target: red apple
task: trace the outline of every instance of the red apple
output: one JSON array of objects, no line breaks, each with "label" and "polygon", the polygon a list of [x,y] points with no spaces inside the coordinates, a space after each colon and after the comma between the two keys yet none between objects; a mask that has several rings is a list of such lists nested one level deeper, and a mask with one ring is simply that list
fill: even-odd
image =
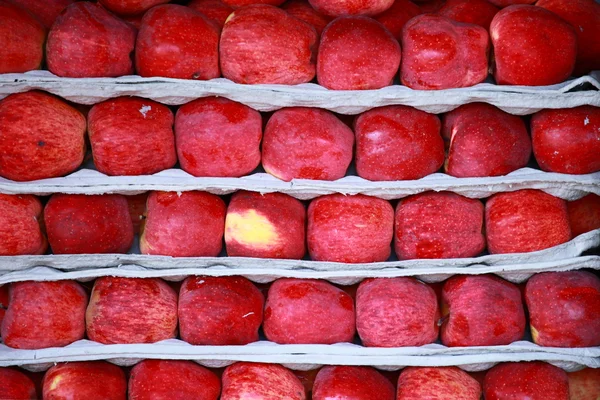
[{"label": "red apple", "polygon": [[228,17],[234,10],[232,7],[226,4],[220,0],[193,0],[187,4],[187,6],[201,13],[213,22],[221,29],[224,25]]},{"label": "red apple", "polygon": [[438,321],[440,316],[436,294],[429,286],[413,278],[402,277],[398,278],[381,278],[364,280],[358,287],[356,302],[356,324],[358,333],[364,346],[371,347],[393,347],[420,346],[434,342],[438,335]]},{"label": "red apple", "polygon": [[471,276],[457,275],[452,277],[444,283],[443,293],[442,316],[444,320],[441,330],[441,339],[443,344],[450,347],[485,346],[507,345],[511,343],[522,339],[525,333],[526,321],[520,290],[517,286],[498,277],[491,275]]},{"label": "red apple", "polygon": [[442,8],[438,11],[438,15],[443,16],[458,22],[478,25],[488,30],[491,22],[493,18],[499,9],[487,0],[448,0]]},{"label": "red apple", "polygon": [[17,181],[28,181],[62,176],[70,173],[79,167],[84,158],[85,150],[85,141],[86,121],[81,113],[60,99],[44,92],[32,91],[24,93],[13,94],[0,101],[0,124],[3,128],[3,133],[0,137],[0,146],[3,150],[0,154],[0,176]]},{"label": "red apple", "polygon": [[591,106],[583,106],[569,109],[543,110],[533,115],[531,122],[531,129],[534,155],[541,169],[545,171],[573,174],[585,174],[600,171],[600,108]]},{"label": "red apple", "polygon": [[568,373],[569,391],[569,400],[598,400],[600,397],[600,369],[587,368],[574,372]]},{"label": "red apple", "polygon": [[55,365],[48,370],[44,376],[43,391],[43,399],[70,399],[79,398],[89,400],[126,400],[127,384],[125,374],[122,369],[115,365],[104,361],[85,361],[83,362],[77,362],[63,363]]},{"label": "red apple", "polygon": [[314,108],[292,107],[276,111],[269,119],[266,126],[262,147],[262,165],[267,172],[276,177],[286,181],[297,179],[336,180],[345,176],[348,167],[352,161],[354,138],[353,131],[329,111]]},{"label": "red apple", "polygon": [[219,97],[208,97],[195,100],[180,107],[176,115],[175,126],[177,151],[182,169],[195,176],[224,177],[238,177],[250,174],[261,163],[260,144],[262,136],[262,118],[260,113],[243,104]]},{"label": "red apple", "polygon": [[149,196],[147,202],[146,220],[142,230],[140,241],[141,254],[167,255],[175,257],[216,257],[222,249],[222,242],[226,209],[225,203],[218,196],[204,192],[197,191],[181,192],[152,192]]},{"label": "red apple", "polygon": [[153,101],[134,97],[122,97],[115,99],[111,99],[95,105],[88,114],[88,129],[95,165],[99,171],[108,175],[149,175],[173,167],[177,161],[175,150],[175,140],[173,130],[173,114],[169,108]]},{"label": "red apple", "polygon": [[582,234],[596,229],[600,229],[600,196],[594,194],[590,194],[578,200],[567,202],[567,206],[572,236],[575,237]]},{"label": "red apple", "polygon": [[467,373],[456,367],[407,367],[401,373],[398,381],[397,400],[422,399],[467,400],[480,400],[482,392],[480,384]]},{"label": "red apple", "polygon": [[31,14],[26,9],[6,1],[0,1],[0,36],[2,39],[2,46],[0,46],[0,74],[7,73],[20,73],[32,70],[39,69],[42,63],[44,52],[43,46],[46,38],[46,31],[43,25]]},{"label": "red apple", "polygon": [[443,121],[442,133],[446,144],[446,150],[448,155],[445,165],[445,170],[449,175],[457,177],[481,177],[505,175],[527,165],[532,152],[532,144],[524,122],[520,117],[509,114],[491,105],[483,103],[472,103],[461,106],[445,115]]},{"label": "red apple", "polygon": [[315,74],[315,64],[316,44],[318,37],[315,29],[311,26],[280,9],[269,5],[252,5],[235,11],[228,18],[223,28],[220,43],[220,59],[223,76],[237,83],[250,84],[282,84],[293,85],[311,81]]},{"label": "red apple", "polygon": [[340,194],[321,196],[311,202],[308,209],[307,243],[311,259],[318,261],[327,261],[351,263],[365,263],[386,261],[392,252],[390,244],[393,236],[394,211],[391,205],[385,200],[363,195],[347,196]]},{"label": "red apple", "polygon": [[315,381],[312,400],[331,400],[335,399],[362,400],[395,400],[394,386],[382,375],[378,371],[371,367],[349,366],[326,366],[321,369],[317,375]]},{"label": "red apple", "polygon": [[49,29],[59,15],[64,9],[76,0],[9,0],[9,2],[19,5],[26,9],[40,21],[42,22],[45,27]]},{"label": "red apple", "polygon": [[483,225],[484,207],[480,200],[472,199],[450,192],[425,192],[402,199],[397,205],[395,217],[395,236],[394,245],[396,253],[399,259],[448,258],[462,258],[478,256],[485,248],[485,238],[483,232]]},{"label": "red apple", "polygon": [[259,341],[258,331],[263,319],[264,296],[248,279],[241,277],[201,277],[191,276],[184,281],[179,294],[178,311],[181,339],[193,345],[242,345]]},{"label": "red apple", "polygon": [[315,10],[307,0],[288,0],[280,7],[285,10],[288,14],[301,20],[315,28],[316,31],[319,37],[326,25],[334,19]]},{"label": "red apple", "polygon": [[485,216],[486,236],[489,252],[495,254],[532,252],[552,247],[569,241],[571,237],[566,202],[561,199],[538,190],[530,189],[525,189],[512,192],[500,193],[491,196],[486,203]]},{"label": "red apple", "polygon": [[143,223],[145,216],[146,204],[149,193],[145,192],[140,194],[134,195],[130,195],[126,196],[127,202],[128,202],[129,212],[131,218],[134,231],[136,235],[140,233],[141,226]]},{"label": "red apple", "polygon": [[95,281],[88,307],[85,314],[87,334],[90,340],[105,344],[151,343],[176,337],[177,327],[177,293],[163,280],[156,278],[149,278],[145,279],[137,278],[101,277]]},{"label": "red apple", "polygon": [[543,362],[520,362],[516,363],[504,363],[497,365],[488,371],[484,381],[483,389],[485,400],[523,399],[534,400],[569,400],[569,391],[567,374],[559,368]]},{"label": "red apple", "polygon": [[494,74],[497,85],[517,85],[536,86],[557,84],[567,79],[573,71],[577,52],[577,37],[573,28],[559,16],[540,7],[528,5],[514,5],[506,8],[497,13],[490,26],[490,33],[494,50]]},{"label": "red apple", "polygon": [[483,82],[487,77],[488,69],[489,38],[486,29],[474,24],[462,24],[442,16],[427,14],[417,16],[409,21],[404,27],[402,35],[403,61],[401,66],[400,75],[402,83],[412,89],[430,90],[467,87]]},{"label": "red apple", "polygon": [[303,385],[292,372],[278,364],[268,364],[258,363],[238,362],[227,367],[223,374],[222,381],[223,389],[221,395],[221,400],[248,400],[252,399],[269,400],[305,400],[306,398]]},{"label": "red apple", "polygon": [[39,349],[53,347],[62,347],[83,338],[85,333],[84,313],[88,298],[84,290],[76,281],[64,281],[51,282],[35,282],[31,281],[12,283],[9,290],[9,304],[1,328],[1,334],[4,344],[10,347],[20,349]]},{"label": "red apple", "polygon": [[391,7],[395,0],[309,0],[312,7],[320,13],[333,17],[360,15],[373,16],[383,12]]},{"label": "red apple", "polygon": [[399,41],[401,41],[402,35],[402,29],[407,22],[414,17],[421,14],[422,12],[419,6],[408,0],[395,0],[392,6],[385,11],[373,17],[379,22]]},{"label": "red apple", "polygon": [[600,4],[592,0],[538,0],[536,6],[544,8],[556,14],[569,23],[575,30],[577,37],[577,55],[574,75],[582,75],[594,70],[600,70],[600,40],[597,39],[600,37]]},{"label": "red apple", "polygon": [[179,5],[162,5],[153,8],[144,15],[136,43],[135,62],[137,70],[140,76],[147,77],[157,76],[170,78],[207,80],[220,77],[218,46],[219,38],[219,27],[202,14],[190,8]]},{"label": "red apple", "polygon": [[275,281],[270,287],[265,306],[263,330],[268,340],[283,344],[333,344],[343,342],[352,342],[355,332],[355,324],[354,305],[351,297],[342,290],[325,281],[301,279],[287,279],[283,278]]},{"label": "red apple", "polygon": [[303,204],[298,200],[285,194],[277,193],[260,194],[255,192],[239,191],[233,195],[228,206],[225,224],[225,242],[228,256],[243,257],[302,259],[306,253],[305,238],[306,212]]},{"label": "red apple", "polygon": [[34,383],[29,377],[17,369],[9,368],[0,368],[0,399],[23,400],[33,400],[38,399]]},{"label": "red apple", "polygon": [[115,194],[97,195],[84,195],[54,194],[47,203],[44,210],[44,219],[49,243],[53,253],[58,254],[113,253],[126,253],[130,248],[133,242],[134,234],[127,201],[124,196]]},{"label": "red apple", "polygon": [[100,4],[101,4],[108,9],[113,12],[120,15],[133,15],[143,13],[153,7],[162,4],[167,3],[171,0],[98,0]]},{"label": "red apple", "polygon": [[600,346],[600,283],[600,279],[592,273],[585,271],[570,271],[566,272],[553,272],[536,274],[527,281],[525,296],[530,317],[530,324],[533,341],[541,346],[558,347],[587,347]]},{"label": "red apple", "polygon": [[359,176],[372,181],[415,180],[438,171],[444,162],[444,144],[440,132],[440,120],[436,115],[427,113],[407,106],[386,106],[367,111],[360,115],[355,121],[354,127],[356,135],[356,169]]},{"label": "red apple", "polygon": [[31,255],[44,254],[47,248],[47,241],[41,226],[42,220],[42,206],[40,201],[37,197],[30,195],[12,195],[0,194],[0,256]]},{"label": "red apple", "polygon": [[64,77],[115,77],[133,74],[134,70],[132,55],[135,47],[136,29],[107,11],[99,4],[88,2],[76,2],[67,7],[56,20],[49,33],[46,48],[46,53],[48,68],[53,74]]},{"label": "red apple", "polygon": [[400,65],[401,55],[400,46],[392,34],[380,23],[373,19],[362,16],[341,17],[328,24],[322,33],[317,60],[317,79],[319,84],[329,89],[340,90],[358,90],[377,89],[391,85]]},{"label": "red apple", "polygon": [[129,383],[129,400],[218,400],[221,386],[219,378],[215,373],[191,361],[169,360],[144,360],[132,368]]}]

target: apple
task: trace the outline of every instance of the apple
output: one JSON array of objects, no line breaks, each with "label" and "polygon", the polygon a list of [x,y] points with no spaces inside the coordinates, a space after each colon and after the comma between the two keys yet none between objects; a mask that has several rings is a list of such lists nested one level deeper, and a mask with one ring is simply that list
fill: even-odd
[{"label": "apple", "polygon": [[264,297],[258,288],[245,278],[241,277],[224,277],[190,276],[184,281],[179,293],[179,300],[178,311],[181,339],[193,345],[242,345],[259,341],[258,331],[263,320]]},{"label": "apple", "polygon": [[220,59],[223,76],[237,83],[248,84],[282,84],[293,85],[311,81],[315,75],[315,65],[316,45],[318,37],[314,28],[284,11],[271,5],[252,5],[237,10],[228,17],[222,31],[220,42]]},{"label": "apple", "polygon": [[325,366],[319,372],[315,380],[312,398],[314,400],[350,399],[355,400],[395,400],[394,386],[382,375],[378,371],[371,367],[357,366]]},{"label": "apple", "polygon": [[37,197],[30,195],[14,195],[0,194],[0,228],[0,256],[33,255],[44,254],[47,248],[47,241],[41,226],[42,220],[42,206],[40,201]]},{"label": "apple", "polygon": [[219,56],[218,52],[219,34],[219,27],[201,13],[185,6],[168,4],[154,7],[144,15],[141,27],[137,37],[135,57],[136,68],[140,76],[145,77],[161,76],[171,78],[208,80],[220,77]]},{"label": "apple", "polygon": [[[532,145],[525,123],[520,117],[509,114],[491,105],[483,103],[472,103],[461,106],[446,114],[443,119],[442,134],[446,143],[447,159],[445,165],[445,170],[449,175],[457,177],[481,177],[505,175],[527,165],[531,155]],[[486,157],[481,157],[484,152]]]},{"label": "apple", "polygon": [[358,333],[365,347],[395,347],[420,346],[434,342],[438,336],[438,322],[440,315],[436,295],[432,288],[414,278],[400,277],[398,278],[385,278],[367,279],[361,282],[357,291],[356,306],[356,325]]},{"label": "apple", "polygon": [[522,339],[525,333],[526,321],[520,290],[517,286],[498,277],[491,275],[470,276],[456,275],[446,281],[443,288],[442,317],[444,321],[441,330],[441,340],[444,345],[451,347],[486,346],[507,345]]},{"label": "apple", "polygon": [[187,6],[201,13],[213,22],[221,29],[222,29],[228,17],[234,10],[232,7],[226,4],[220,0],[193,0],[187,4]]},{"label": "apple", "polygon": [[382,13],[375,16],[374,18],[379,22],[400,42],[402,37],[402,30],[405,24],[411,19],[422,13],[420,7],[408,0],[395,0],[392,6]]},{"label": "apple", "polygon": [[442,16],[426,14],[417,16],[405,24],[402,35],[403,60],[400,71],[400,77],[402,84],[412,89],[427,90],[434,90],[467,87],[483,82],[488,77],[488,66],[489,38],[486,29],[474,24],[463,24]]},{"label": "apple", "polygon": [[262,164],[266,172],[280,179],[287,181],[298,179],[337,180],[344,177],[353,157],[354,136],[351,129],[347,126],[330,111],[315,108],[293,107],[276,111],[269,119],[266,125],[262,147]]},{"label": "apple", "polygon": [[532,116],[531,123],[531,129],[534,155],[541,169],[545,171],[572,174],[586,174],[600,171],[600,118],[600,108],[591,106],[582,106],[570,109],[542,110]]},{"label": "apple", "polygon": [[281,193],[268,193],[263,195],[255,192],[239,191],[231,197],[226,216],[224,237],[228,256],[243,257],[302,259],[306,253],[305,238],[306,212],[304,205],[298,200],[288,195]]},{"label": "apple", "polygon": [[76,2],[67,7],[58,17],[50,30],[46,46],[46,53],[48,68],[53,74],[63,77],[79,78],[84,77],[115,77],[133,74],[134,70],[132,55],[135,47],[136,29],[131,25],[118,18],[106,10],[99,4],[88,2]]},{"label": "apple", "polygon": [[93,106],[88,115],[88,130],[95,166],[99,171],[108,175],[150,175],[172,167],[178,162],[175,150],[175,140],[173,130],[173,114],[168,107],[150,100],[134,97],[121,97],[102,102]]},{"label": "apple", "polygon": [[577,53],[577,38],[574,29],[565,21],[555,14],[540,7],[521,4],[507,7],[496,14],[490,26],[490,34],[494,50],[494,63],[493,67],[495,79],[498,85],[514,85],[537,86],[557,84],[567,79],[573,71]]},{"label": "apple", "polygon": [[42,24],[31,14],[24,8],[6,1],[0,1],[0,37],[2,37],[2,46],[0,46],[0,74],[7,73],[20,73],[32,70],[40,69],[44,53],[43,45],[46,39],[46,30]]},{"label": "apple", "polygon": [[334,19],[317,11],[316,11],[307,0],[288,0],[280,7],[283,9],[289,14],[294,17],[301,20],[310,25],[316,30],[318,36],[320,36],[326,25]]},{"label": "apple", "polygon": [[241,362],[238,362],[227,367],[223,373],[222,382],[223,387],[221,395],[221,400],[248,400],[252,399],[269,400],[305,400],[306,398],[303,385],[295,375],[289,370],[278,364],[272,364]]},{"label": "apple", "polygon": [[178,157],[183,170],[195,176],[222,177],[239,177],[250,174],[259,164],[261,159],[260,146],[262,135],[262,118],[259,112],[243,104],[219,97],[206,97],[189,102],[178,109],[175,120],[175,131]]},{"label": "apple", "polygon": [[569,241],[571,237],[566,202],[561,199],[536,189],[525,189],[512,192],[498,193],[488,198],[485,208],[485,221],[488,250],[491,254],[522,253],[546,249]]},{"label": "apple", "polygon": [[485,248],[485,240],[483,229],[484,206],[479,199],[472,199],[450,192],[424,192],[401,199],[396,208],[395,221],[395,234],[394,245],[396,253],[399,259],[409,259],[462,258],[478,256]]},{"label": "apple", "polygon": [[80,166],[83,161],[85,153],[85,142],[86,120],[82,114],[62,100],[47,93],[36,91],[31,91],[23,93],[12,94],[0,101],[0,124],[4,133],[0,136],[0,146],[3,150],[0,154],[0,176],[17,181],[28,181],[62,176],[71,173]]},{"label": "apple", "polygon": [[562,370],[552,365],[542,362],[517,362],[515,363],[501,363],[490,369],[486,375],[483,386],[484,398],[488,400],[517,399],[540,400],[569,400],[569,390],[567,374]]},{"label": "apple", "polygon": [[525,296],[530,318],[530,324],[533,341],[541,346],[556,347],[587,347],[600,346],[600,282],[600,278],[590,272],[584,271],[570,271],[566,272],[551,272],[536,274],[527,281]]},{"label": "apple", "polygon": [[391,244],[394,227],[394,211],[389,202],[378,198],[362,195],[347,196],[340,194],[333,194],[320,197],[312,201],[308,208],[307,242],[310,258],[316,261],[328,261],[350,263],[359,263],[382,262],[387,260],[391,253]]},{"label": "apple", "polygon": [[64,9],[76,0],[7,0],[12,3],[19,5],[27,10],[32,14],[48,29],[52,26],[55,20]]},{"label": "apple", "polygon": [[569,400],[597,400],[600,396],[600,369],[587,368],[574,372],[568,373],[569,391]]},{"label": "apple", "polygon": [[352,342],[355,332],[355,325],[354,304],[351,297],[342,290],[325,281],[305,279],[282,278],[275,281],[270,287],[265,305],[263,330],[268,340],[282,344],[332,344],[344,342]]},{"label": "apple", "polygon": [[191,361],[171,360],[143,360],[132,368],[129,383],[129,400],[218,400],[221,386],[219,378],[214,372]]},{"label": "apple", "polygon": [[573,201],[567,202],[567,207],[572,235],[574,237],[596,229],[600,229],[600,196],[593,194],[589,194],[583,198]]},{"label": "apple", "polygon": [[47,371],[44,377],[43,388],[43,399],[60,399],[79,398],[89,400],[126,400],[127,384],[125,374],[122,369],[115,365],[104,361],[85,361],[81,362],[73,362],[56,364]]},{"label": "apple", "polygon": [[109,10],[119,15],[132,15],[139,14],[143,13],[147,11],[151,8],[168,2],[171,0],[98,0],[100,4],[101,4]]},{"label": "apple", "polygon": [[4,399],[33,400],[38,399],[35,386],[32,380],[22,372],[16,369],[10,368],[0,368],[0,398]]},{"label": "apple", "polygon": [[62,347],[84,338],[85,330],[84,315],[88,297],[83,288],[77,282],[64,280],[52,282],[35,282],[31,281],[12,283],[9,289],[9,303],[1,328],[1,336],[6,346],[19,349],[40,349],[52,347]]},{"label": "apple", "polygon": [[480,384],[466,372],[456,367],[408,367],[402,370],[398,381],[397,400],[422,399],[467,400],[480,400],[482,392]]},{"label": "apple", "polygon": [[536,6],[544,8],[554,13],[569,23],[575,30],[577,37],[577,54],[574,75],[583,75],[595,70],[600,70],[600,42],[597,38],[600,36],[600,4],[592,0],[538,0]]},{"label": "apple", "polygon": [[369,110],[363,113],[355,120],[354,127],[356,138],[356,170],[360,177],[373,181],[416,180],[438,171],[444,162],[444,143],[440,133],[440,120],[436,115],[405,106],[387,106]]},{"label": "apple", "polygon": [[490,3],[488,0],[448,0],[442,8],[438,10],[438,15],[444,16],[457,22],[475,24],[480,26],[488,30],[491,22],[496,13],[499,11],[499,8]]},{"label": "apple", "polygon": [[141,227],[145,218],[144,214],[145,214],[147,198],[148,198],[149,194],[148,192],[144,192],[136,195],[130,195],[126,196],[128,204],[129,212],[131,218],[134,231],[136,235],[140,233]]},{"label": "apple", "polygon": [[226,206],[222,199],[215,195],[209,193],[197,191],[187,192],[152,192],[149,196],[147,202],[146,220],[142,230],[140,241],[141,254],[166,255],[177,257],[215,257],[221,252],[226,210]]},{"label": "apple", "polygon": [[134,234],[127,201],[124,196],[115,194],[97,195],[75,195],[58,193],[53,195],[45,206],[44,213],[44,220],[50,246],[54,254],[67,254],[126,253],[132,245]]},{"label": "apple", "polygon": [[[352,16],[350,17],[340,17],[329,23],[322,33],[317,59],[317,79],[319,84],[329,89],[338,90],[358,90],[377,89],[391,85],[400,65],[401,55],[400,46],[395,38],[382,24],[371,18],[360,16]],[[348,51],[351,47],[352,51]]]},{"label": "apple", "polygon": [[372,16],[379,14],[390,8],[393,4],[395,0],[309,0],[312,7],[319,12],[332,17],[349,16],[361,15]]}]

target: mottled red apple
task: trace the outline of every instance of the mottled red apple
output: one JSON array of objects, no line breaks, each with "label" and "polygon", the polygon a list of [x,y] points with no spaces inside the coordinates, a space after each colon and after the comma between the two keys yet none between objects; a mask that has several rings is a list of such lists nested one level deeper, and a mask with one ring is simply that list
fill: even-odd
[{"label": "mottled red apple", "polygon": [[456,367],[408,367],[402,370],[398,381],[397,400],[432,399],[457,400],[480,400],[482,392],[480,384],[467,373]]},{"label": "mottled red apple", "polygon": [[453,88],[468,87],[482,82],[487,78],[488,70],[489,37],[486,29],[474,24],[462,24],[442,16],[428,14],[417,16],[409,21],[404,27],[402,35],[403,60],[400,71],[401,83],[413,89],[426,90],[435,90]]},{"label": "mottled red apple", "polygon": [[44,44],[46,37],[46,31],[43,25],[31,14],[24,8],[6,1],[0,1],[0,35],[2,42],[2,46],[0,46],[0,74],[7,73],[20,73],[32,70],[39,69],[41,66],[44,53]]},{"label": "mottled red apple", "polygon": [[419,6],[408,0],[395,0],[392,6],[388,9],[380,14],[376,15],[374,18],[379,22],[399,41],[401,41],[402,35],[402,30],[405,24],[414,17],[421,14],[422,12]]},{"label": "mottled red apple", "polygon": [[46,28],[50,29],[55,20],[65,8],[76,0],[9,0],[11,3],[19,5],[26,9],[40,21],[41,21]]},{"label": "mottled red apple", "polygon": [[356,302],[356,324],[358,333],[364,346],[371,347],[393,347],[420,346],[434,342],[438,335],[438,321],[440,316],[436,294],[429,286],[413,278],[399,277],[401,278],[381,278],[364,280],[358,287]]},{"label": "mottled red apple", "polygon": [[250,174],[259,164],[261,159],[260,146],[262,135],[262,118],[259,112],[243,104],[220,97],[209,97],[195,100],[180,107],[176,115],[175,125],[177,152],[182,169],[195,176],[206,177],[239,177]]},{"label": "mottled red apple", "polygon": [[227,367],[223,373],[222,382],[223,387],[221,395],[221,400],[247,400],[251,399],[270,400],[305,400],[306,398],[303,385],[291,371],[278,364],[268,364],[260,363],[238,362]]},{"label": "mottled red apple", "polygon": [[499,9],[487,0],[448,0],[438,12],[438,15],[446,17],[458,22],[478,25],[488,30],[491,22],[493,18]]},{"label": "mottled red apple", "polygon": [[85,140],[86,122],[84,116],[78,111],[60,99],[44,92],[32,91],[24,93],[12,94],[0,101],[0,124],[3,128],[3,133],[0,137],[0,146],[3,150],[0,154],[0,176],[17,181],[28,181],[62,176],[71,173],[81,165],[85,154]]},{"label": "mottled red apple", "polygon": [[77,282],[64,280],[53,282],[35,282],[31,281],[12,283],[9,289],[9,304],[1,328],[1,336],[4,344],[12,348],[25,349],[39,349],[53,347],[62,347],[83,338],[85,333],[85,308],[87,304],[88,297],[83,288]]},{"label": "mottled red apple", "polygon": [[108,344],[152,343],[168,339],[175,338],[177,330],[177,294],[167,283],[160,279],[154,278],[141,279],[140,278],[100,277],[95,281],[89,304],[85,314],[87,334],[89,339],[100,343]]},{"label": "mottled red apple", "polygon": [[228,17],[234,10],[232,7],[226,4],[220,0],[193,0],[187,4],[187,6],[201,13],[213,22],[218,25],[219,28],[222,29]]},{"label": "mottled red apple", "polygon": [[16,369],[10,368],[0,368],[0,398],[5,399],[33,400],[38,399],[35,386],[32,380],[22,372]]},{"label": "mottled red apple", "polygon": [[597,400],[600,396],[600,369],[586,368],[575,372],[568,373],[569,391],[569,400]]},{"label": "mottled red apple", "polygon": [[490,26],[490,34],[494,50],[494,74],[497,85],[515,85],[536,86],[557,84],[567,79],[573,71],[577,52],[577,38],[574,29],[565,21],[555,14],[540,7],[528,5],[514,5],[506,8],[497,13]]},{"label": "mottled red apple", "polygon": [[129,400],[218,400],[221,386],[220,380],[215,373],[191,361],[171,360],[143,360],[132,368],[129,380]]},{"label": "mottled red apple", "polygon": [[304,205],[298,200],[288,195],[281,193],[260,194],[255,192],[239,191],[232,196],[227,209],[224,234],[227,252],[228,256],[244,257],[302,259],[306,252],[305,238],[306,218],[306,211]]},{"label": "mottled red apple", "polygon": [[571,234],[565,201],[541,191],[542,190],[526,189],[513,192],[499,193],[492,196],[486,202],[485,216],[486,238],[489,252],[493,254],[516,253],[521,253],[541,250],[567,242],[571,239]]},{"label": "mottled red apple", "polygon": [[45,373],[43,384],[43,399],[60,399],[79,398],[89,400],[126,400],[127,382],[124,371],[116,365],[103,361],[85,361],[83,362],[77,362],[61,363],[53,366]]},{"label": "mottled red apple", "polygon": [[569,391],[567,375],[564,371],[552,365],[542,362],[515,362],[511,363],[504,363],[497,365],[488,371],[485,378],[483,387],[484,397],[487,400],[522,399],[535,400],[569,400]]},{"label": "mottled red apple", "polygon": [[60,14],[49,33],[46,48],[46,53],[48,68],[53,74],[63,77],[115,77],[133,74],[134,70],[132,55],[135,47],[136,29],[131,25],[118,18],[106,10],[99,4],[88,2],[76,2],[67,7],[65,11]]},{"label": "mottled red apple", "polygon": [[317,34],[313,27],[287,13],[279,8],[268,5],[252,5],[235,11],[228,18],[223,28],[220,43],[220,59],[223,76],[237,83],[248,84],[282,84],[293,85],[311,81],[315,75],[315,61]]},{"label": "mottled red apple", "polygon": [[171,0],[99,0],[99,3],[111,11],[119,15],[133,15],[143,13],[153,7],[162,4],[167,3]]},{"label": "mottled red apple", "polygon": [[574,237],[596,229],[600,229],[600,196],[594,194],[590,194],[578,200],[567,202],[567,207],[572,235]]},{"label": "mottled red apple", "polygon": [[148,191],[140,194],[134,195],[130,195],[126,196],[128,204],[130,216],[132,221],[133,228],[136,235],[140,233],[141,226],[145,218],[146,202],[149,195]]},{"label": "mottled red apple", "polygon": [[354,305],[351,297],[342,290],[325,281],[301,279],[284,279],[276,280],[270,287],[265,305],[263,330],[268,340],[282,344],[332,344],[344,342],[352,342],[355,332],[355,324]]},{"label": "mottled red apple", "polygon": [[600,108],[591,106],[582,106],[569,109],[543,110],[533,115],[531,122],[531,130],[534,155],[541,169],[545,171],[572,174],[585,174],[600,171],[600,112]]},{"label": "mottled red apple", "polygon": [[178,310],[180,333],[182,340],[194,345],[242,345],[259,341],[258,331],[263,319],[264,298],[260,290],[244,277],[203,277],[191,276],[184,281],[180,290]]},{"label": "mottled red apple", "polygon": [[350,399],[355,400],[395,400],[394,386],[382,375],[378,371],[371,367],[351,366],[325,366],[319,372],[315,380],[312,398],[314,400]]},{"label": "mottled red apple", "polygon": [[0,256],[30,255],[43,254],[47,248],[47,241],[41,226],[42,220],[42,206],[40,201],[37,197],[30,195],[12,195],[0,194]]},{"label": "mottled red apple", "polygon": [[262,147],[262,165],[267,172],[276,177],[286,181],[297,179],[336,180],[344,177],[352,159],[354,136],[351,129],[329,111],[314,108],[292,107],[276,111],[269,119],[266,126]]},{"label": "mottled red apple", "polygon": [[288,0],[280,7],[283,9],[289,14],[314,27],[319,37],[326,25],[334,19],[317,11],[316,11],[307,0]]},{"label": "mottled red apple", "polygon": [[328,24],[322,33],[317,60],[317,79],[319,84],[329,89],[338,90],[358,90],[377,89],[391,85],[400,65],[401,55],[400,47],[396,39],[382,24],[371,18],[360,16],[341,17]]},{"label": "mottled red apple", "polygon": [[175,140],[173,130],[173,114],[169,108],[153,101],[135,97],[122,97],[115,99],[111,99],[95,105],[88,114],[88,130],[95,166],[99,171],[108,175],[149,175],[173,167],[177,161],[175,150]]},{"label": "mottled red apple", "polygon": [[320,13],[333,17],[359,15],[373,16],[383,12],[391,7],[395,0],[309,0],[312,7]]},{"label": "mottled red apple", "polygon": [[168,4],[154,7],[144,15],[141,27],[137,37],[135,56],[135,64],[139,75],[145,77],[157,76],[170,78],[207,80],[220,77],[218,46],[219,40],[219,27],[201,13],[185,6]]},{"label": "mottled red apple", "polygon": [[218,196],[204,192],[194,191],[180,193],[176,192],[153,192],[148,196],[146,218],[140,241],[140,249],[143,254],[166,255],[177,257],[216,257],[222,249],[222,242],[226,209],[225,203]]},{"label": "mottled red apple", "polygon": [[340,194],[321,196],[311,202],[308,209],[307,243],[310,256],[314,261],[327,261],[353,263],[383,262],[387,260],[392,252],[390,244],[393,236],[394,214],[392,206],[385,200],[363,195],[347,196]]},{"label": "mottled red apple", "polygon": [[525,293],[526,301],[530,316],[530,324],[533,341],[541,346],[556,347],[589,347],[600,346],[600,282],[600,278],[590,272],[584,271],[570,271],[568,272],[553,272],[536,274],[528,280]]}]

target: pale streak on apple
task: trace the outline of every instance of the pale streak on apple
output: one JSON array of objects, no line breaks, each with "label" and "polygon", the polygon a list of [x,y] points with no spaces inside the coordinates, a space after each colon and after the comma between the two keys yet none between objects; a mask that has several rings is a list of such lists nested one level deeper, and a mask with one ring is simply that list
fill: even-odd
[{"label": "pale streak on apple", "polygon": [[250,312],[242,316],[242,318],[245,318],[256,313],[253,312]]},{"label": "pale streak on apple", "polygon": [[144,105],[140,108],[139,112],[144,116],[142,117],[146,118],[146,114],[153,108],[151,106]]},{"label": "pale streak on apple", "polygon": [[236,241],[241,244],[259,249],[268,249],[279,243],[280,239],[276,227],[270,222],[268,218],[263,215],[258,213],[254,210],[250,210],[240,213],[231,213],[226,215],[225,232],[226,241],[231,240]]}]

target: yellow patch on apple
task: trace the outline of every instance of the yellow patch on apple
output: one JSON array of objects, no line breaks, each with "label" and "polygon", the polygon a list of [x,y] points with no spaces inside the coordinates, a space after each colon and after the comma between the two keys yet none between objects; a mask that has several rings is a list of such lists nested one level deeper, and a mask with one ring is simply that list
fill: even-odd
[{"label": "yellow patch on apple", "polygon": [[279,236],[275,227],[268,218],[254,210],[249,210],[241,213],[228,213],[226,217],[225,228],[225,238],[226,242],[232,240],[237,242],[245,246],[261,249],[267,249],[279,243]]},{"label": "yellow patch on apple", "polygon": [[531,331],[532,338],[534,343],[536,343],[538,342],[539,332],[531,325],[530,329]]},{"label": "yellow patch on apple", "polygon": [[51,391],[56,389],[58,385],[61,381],[63,377],[59,375],[53,378],[49,386],[49,390]]}]

